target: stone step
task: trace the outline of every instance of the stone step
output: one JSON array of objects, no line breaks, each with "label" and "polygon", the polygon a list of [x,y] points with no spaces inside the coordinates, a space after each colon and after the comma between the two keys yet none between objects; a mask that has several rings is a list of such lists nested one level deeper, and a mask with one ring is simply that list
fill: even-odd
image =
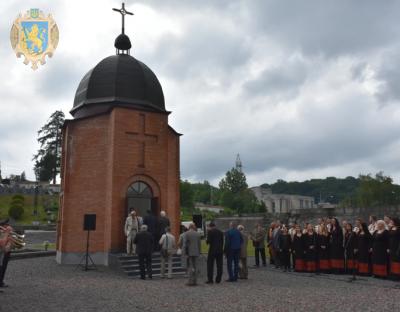
[{"label": "stone step", "polygon": [[[139,264],[135,265],[123,266],[121,266],[122,268],[125,272],[135,270],[139,270],[140,268]],[[182,267],[181,263],[172,263],[172,267],[175,268],[182,268]],[[152,267],[153,269],[157,269],[161,268],[161,264],[156,264],[152,263]]]},{"label": "stone step", "polygon": [[[116,255],[118,259],[120,269],[128,276],[132,278],[136,278],[140,276],[139,260],[137,255],[129,255],[119,254],[121,255]],[[182,261],[181,256],[173,255],[172,258],[172,275],[181,275],[186,273],[186,269],[182,267]],[[160,253],[154,253],[152,256],[152,275],[156,277],[156,276],[160,276],[161,266],[161,257]]]},{"label": "stone step", "polygon": [[[132,260],[120,260],[120,264],[124,266],[129,265],[137,265],[139,264],[139,260],[138,259],[134,259]],[[159,258],[155,259],[152,259],[152,263],[155,264],[159,264],[161,263],[161,259]],[[181,263],[181,259],[179,258],[172,258],[172,262],[175,263]]]},{"label": "stone step", "polygon": [[[186,270],[182,268],[176,268],[172,270],[172,275],[184,275],[186,272]],[[130,277],[138,277],[140,276],[140,272],[138,269],[137,271],[127,272],[125,273]],[[156,277],[161,275],[160,273],[160,269],[155,269],[153,270],[152,271],[152,276]],[[167,270],[165,274],[167,275]]]}]

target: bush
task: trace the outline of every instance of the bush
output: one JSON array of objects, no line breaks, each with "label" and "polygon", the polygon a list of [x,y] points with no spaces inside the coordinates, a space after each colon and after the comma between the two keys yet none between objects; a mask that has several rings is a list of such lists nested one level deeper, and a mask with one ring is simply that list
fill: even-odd
[{"label": "bush", "polygon": [[24,206],[25,200],[24,196],[20,195],[21,194],[17,194],[12,197],[8,214],[10,217],[16,220],[20,220],[22,217],[24,213]]},{"label": "bush", "polygon": [[24,213],[24,209],[22,205],[17,204],[10,207],[8,213],[10,217],[16,220],[20,220],[22,217]]}]

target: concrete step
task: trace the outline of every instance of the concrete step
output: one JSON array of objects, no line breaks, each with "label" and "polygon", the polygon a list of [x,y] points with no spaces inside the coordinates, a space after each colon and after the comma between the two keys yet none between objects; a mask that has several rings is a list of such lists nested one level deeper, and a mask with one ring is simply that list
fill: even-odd
[{"label": "concrete step", "polygon": [[[129,277],[136,278],[140,276],[139,260],[137,255],[127,255],[121,254],[117,255],[120,269]],[[173,255],[172,258],[172,271],[173,275],[181,275],[186,273],[186,269],[182,268],[181,256]],[[152,275],[156,277],[156,276],[160,276],[161,266],[161,257],[159,253],[154,253],[152,256]]]}]

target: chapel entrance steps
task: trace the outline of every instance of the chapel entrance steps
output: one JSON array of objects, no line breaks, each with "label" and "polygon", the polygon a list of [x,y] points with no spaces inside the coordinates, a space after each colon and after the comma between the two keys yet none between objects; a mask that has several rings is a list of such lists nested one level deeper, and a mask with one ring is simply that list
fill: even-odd
[{"label": "chapel entrance steps", "polygon": [[[119,266],[122,271],[128,276],[132,278],[140,278],[139,260],[136,255],[126,255],[120,254],[118,256]],[[182,263],[181,256],[173,255],[172,258],[172,275],[183,275],[186,273],[186,269],[182,267]],[[152,256],[152,275],[155,277],[160,276],[161,264],[161,258],[160,253],[154,253]]]}]

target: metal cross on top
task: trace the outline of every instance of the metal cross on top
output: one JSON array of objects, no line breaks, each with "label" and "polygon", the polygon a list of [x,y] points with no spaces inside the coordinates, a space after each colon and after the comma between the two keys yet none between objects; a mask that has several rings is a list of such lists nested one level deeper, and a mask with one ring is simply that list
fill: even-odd
[{"label": "metal cross on top", "polygon": [[122,34],[124,34],[125,26],[124,27],[125,23],[125,15],[134,15],[133,13],[126,11],[125,6],[124,2],[123,4],[122,2],[122,8],[120,9],[113,8],[112,10],[116,11],[120,13],[122,17]]}]

